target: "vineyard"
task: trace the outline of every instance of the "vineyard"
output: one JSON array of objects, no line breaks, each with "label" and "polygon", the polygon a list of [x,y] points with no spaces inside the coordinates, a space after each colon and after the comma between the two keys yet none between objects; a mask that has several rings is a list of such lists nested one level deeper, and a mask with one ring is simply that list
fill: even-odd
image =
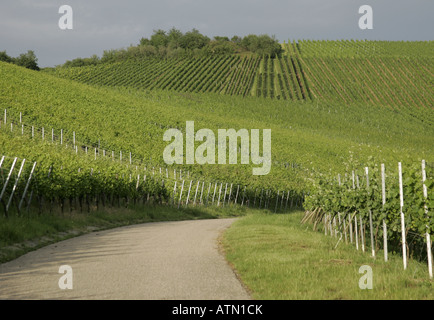
[{"label": "vineyard", "polygon": [[2,151],[6,153],[25,155],[28,159],[3,155],[0,161],[0,170],[3,182],[0,197],[6,217],[11,213],[19,215],[31,211],[40,212],[59,208],[61,213],[76,211],[86,212],[103,207],[127,207],[131,204],[148,204],[170,205],[176,207],[200,204],[222,206],[231,204],[259,208],[274,208],[275,212],[302,206],[302,198],[300,194],[290,191],[274,194],[272,190],[253,190],[250,186],[211,180],[188,171],[173,169],[158,167],[144,165],[130,154],[123,158],[122,151],[109,151],[96,146],[85,145],[75,138],[71,139],[52,130],[50,135],[45,135],[45,129],[7,120],[7,110],[0,128]]},{"label": "vineyard", "polygon": [[[405,254],[425,261],[428,234],[432,233],[434,206],[433,202],[434,116],[432,82],[433,69],[432,42],[401,43],[368,41],[301,41],[283,44],[285,52],[280,58],[228,55],[195,58],[130,60],[93,66],[49,69],[38,73],[0,62],[0,108],[4,112],[0,119],[0,169],[2,213],[6,216],[40,213],[44,211],[65,212],[91,212],[100,208],[139,205],[163,205],[177,207],[199,205],[239,205],[280,212],[303,206],[307,211],[305,219],[326,233],[342,236],[341,241],[361,241],[369,231],[372,239],[368,247],[376,251],[386,249],[379,239],[387,235],[389,251],[400,252],[404,235]],[[252,165],[166,165],[162,158],[165,145],[162,136],[167,129],[176,128],[185,133],[185,123],[192,120],[199,127],[214,130],[222,128],[270,128],[272,132],[272,169],[268,176],[252,176]],[[380,164],[385,164],[387,192],[383,197]],[[397,162],[403,163],[403,176],[398,179]],[[420,169],[422,160],[426,161],[425,172]],[[405,207],[399,200],[405,198]]]},{"label": "vineyard", "polygon": [[432,91],[429,85],[433,74],[432,59],[433,42],[343,41],[304,41],[283,43],[284,53],[281,58],[270,58],[266,56],[211,56],[203,58],[129,60],[122,62],[87,67],[59,68],[46,71],[56,76],[93,85],[120,87],[129,87],[137,89],[154,89],[175,90],[181,92],[213,92],[230,95],[251,96],[288,100],[315,100],[337,101],[345,103],[360,102],[378,105],[379,104],[398,110],[403,108],[417,118],[425,120],[426,112],[432,109]]},{"label": "vineyard", "polygon": [[352,58],[392,57],[407,58],[432,58],[433,41],[376,41],[354,40],[342,40],[338,41],[320,40],[301,40],[297,42],[293,42],[293,45],[300,54],[304,57],[321,57]]},{"label": "vineyard", "polygon": [[256,70],[260,60],[258,57],[221,56],[216,58],[212,57],[184,59],[167,59],[163,60],[155,58],[139,61],[130,60],[118,63],[79,68],[69,68],[57,69],[52,73],[57,76],[82,82],[93,85],[99,85],[129,87],[140,89],[157,89],[175,90],[181,92],[216,92],[228,94],[245,96],[250,94],[254,79]]},{"label": "vineyard", "polygon": [[419,167],[415,164],[405,166],[400,161],[395,168],[386,168],[384,164],[371,163],[363,169],[359,168],[335,177],[326,176],[316,177],[311,194],[306,198],[305,205],[307,211],[303,223],[309,222],[313,224],[315,229],[321,228],[325,234],[339,238],[337,245],[342,241],[355,244],[357,250],[366,251],[369,247],[373,258],[380,249],[384,252],[384,260],[388,261],[388,252],[398,252],[402,249],[404,269],[406,269],[409,257],[418,258],[424,261],[428,260],[430,278],[433,278],[431,241],[430,237],[432,233],[434,212],[434,188],[433,164],[428,164],[423,160]]},{"label": "vineyard", "polygon": [[130,60],[122,62],[83,67],[59,68],[46,72],[62,78],[70,79],[92,85],[118,87],[129,87],[137,89],[153,89],[174,90],[180,92],[188,92],[217,93],[231,95],[267,97],[287,100],[304,100],[312,98],[302,73],[297,59],[293,57],[272,59],[267,57],[251,56],[221,56],[201,58],[165,59]]}]

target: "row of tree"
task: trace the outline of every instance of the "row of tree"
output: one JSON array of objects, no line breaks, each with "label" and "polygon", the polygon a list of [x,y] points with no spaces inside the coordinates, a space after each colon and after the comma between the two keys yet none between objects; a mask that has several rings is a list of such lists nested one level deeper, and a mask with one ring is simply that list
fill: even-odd
[{"label": "row of tree", "polygon": [[78,58],[71,61],[67,61],[63,66],[68,67],[78,67],[88,65],[95,65],[101,63],[121,61],[131,58],[147,58],[151,57],[166,58],[174,58],[198,56],[221,55],[229,55],[243,52],[274,57],[280,56],[283,50],[277,39],[268,35],[248,35],[244,37],[235,36],[230,39],[227,37],[216,36],[212,39],[200,33],[197,29],[184,33],[174,27],[168,31],[160,30],[155,30],[150,38],[142,38],[137,46],[133,46],[123,49],[106,50],[100,59],[96,54],[89,58]]},{"label": "row of tree", "polygon": [[275,38],[268,35],[262,35],[258,36],[252,34],[242,38],[238,36],[233,36],[230,40],[228,37],[216,36],[212,40],[195,29],[184,34],[176,28],[173,28],[167,32],[161,29],[155,30],[150,39],[144,38],[140,39],[140,46],[150,45],[158,49],[162,47],[174,50],[180,48],[187,50],[205,49],[206,53],[231,54],[238,52],[248,51],[262,55],[269,55],[273,57],[280,55],[282,53],[282,49],[279,43]]},{"label": "row of tree", "polygon": [[34,70],[40,70],[40,69],[37,63],[38,60],[33,50],[28,50],[28,52],[26,53],[21,54],[17,57],[12,57],[7,54],[6,51],[0,51],[0,61],[11,63]]}]

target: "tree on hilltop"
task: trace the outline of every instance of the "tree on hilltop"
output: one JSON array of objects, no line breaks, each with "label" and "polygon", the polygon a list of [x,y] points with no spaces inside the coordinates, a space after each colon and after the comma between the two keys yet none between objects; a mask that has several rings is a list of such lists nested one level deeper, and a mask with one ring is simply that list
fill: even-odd
[{"label": "tree on hilltop", "polygon": [[38,60],[33,50],[28,50],[28,52],[26,53],[20,54],[18,57],[14,58],[7,55],[6,51],[4,51],[0,52],[0,61],[11,63],[30,69],[39,71],[40,69],[37,63]]}]

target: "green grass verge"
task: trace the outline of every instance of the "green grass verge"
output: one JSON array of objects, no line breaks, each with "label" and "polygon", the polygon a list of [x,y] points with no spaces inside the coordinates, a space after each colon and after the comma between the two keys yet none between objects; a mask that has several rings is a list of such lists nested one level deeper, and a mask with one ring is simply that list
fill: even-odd
[{"label": "green grass verge", "polygon": [[199,206],[179,209],[167,206],[136,206],[138,207],[105,209],[104,211],[96,211],[89,213],[67,213],[63,215],[58,213],[28,214],[21,216],[0,217],[0,264],[12,260],[28,252],[53,243],[90,232],[135,224],[162,221],[169,221],[224,218],[245,215],[248,209],[237,206],[214,207]]},{"label": "green grass verge", "polygon": [[[357,251],[354,245],[341,243],[334,249],[337,239],[326,236],[322,233],[311,230],[310,226],[300,224],[302,211],[289,214],[275,214],[253,213],[235,222],[224,234],[222,243],[227,259],[233,265],[243,282],[252,292],[252,298],[262,300],[297,300],[366,299],[372,300],[393,299],[434,299],[434,282],[430,281],[426,264],[412,260],[409,261],[408,269],[404,271],[401,257],[391,254],[388,263],[384,262],[383,253],[379,252],[376,259],[372,258],[368,252]],[[359,289],[359,280],[364,274],[359,274],[359,268],[364,265],[371,265],[373,274],[373,289]]]}]

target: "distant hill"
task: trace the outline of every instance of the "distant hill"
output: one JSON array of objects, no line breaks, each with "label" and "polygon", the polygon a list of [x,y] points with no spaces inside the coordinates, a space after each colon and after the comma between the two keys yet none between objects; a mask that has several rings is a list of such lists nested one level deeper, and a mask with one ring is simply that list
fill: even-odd
[{"label": "distant hill", "polygon": [[268,56],[212,55],[205,57],[159,59],[155,58],[130,59],[113,63],[104,63],[93,66],[50,69],[46,71],[56,76],[98,86],[127,87],[138,89],[157,89],[174,90],[180,92],[212,92],[233,95],[262,97],[286,100],[309,100],[340,101],[345,103],[362,102],[397,109],[407,108],[413,116],[429,121],[425,116],[425,111],[433,108],[432,78],[433,72],[433,58],[430,54],[434,48],[433,42],[342,41],[301,41],[283,44],[283,53],[281,57],[272,58]]}]

